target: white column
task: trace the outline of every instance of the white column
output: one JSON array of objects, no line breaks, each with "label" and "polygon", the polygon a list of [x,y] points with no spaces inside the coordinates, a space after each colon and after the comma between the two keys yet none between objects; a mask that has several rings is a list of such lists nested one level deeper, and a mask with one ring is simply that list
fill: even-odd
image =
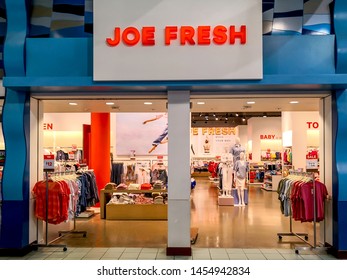
[{"label": "white column", "polygon": [[168,243],[167,254],[172,255],[191,255],[190,232],[190,126],[190,95],[189,91],[168,91],[168,125],[169,129],[168,140],[168,173],[169,177],[168,194]]},{"label": "white column", "polygon": [[[320,173],[320,180],[326,185],[329,195],[331,196],[333,192],[332,189],[333,180],[332,175],[332,160],[333,152],[332,117],[332,100],[331,96],[329,96],[320,100],[320,122],[321,127],[320,132],[320,149],[319,153],[320,167],[319,171]],[[332,199],[330,199],[325,201],[325,220],[320,223],[320,235],[319,242],[325,246],[324,242],[333,245],[333,210]]]}]

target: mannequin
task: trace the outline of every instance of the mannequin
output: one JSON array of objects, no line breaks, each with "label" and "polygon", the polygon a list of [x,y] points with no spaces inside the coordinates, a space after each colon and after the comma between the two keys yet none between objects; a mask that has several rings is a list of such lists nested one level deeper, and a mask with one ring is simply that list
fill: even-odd
[{"label": "mannequin", "polygon": [[222,195],[225,196],[231,196],[232,183],[233,165],[233,159],[232,155],[228,152],[228,147],[225,147],[225,151],[221,156],[222,179]]},{"label": "mannequin", "polygon": [[235,143],[233,147],[231,149],[231,153],[233,156],[233,162],[236,163],[236,161],[240,159],[240,154],[241,152],[245,153],[245,149],[241,146],[240,139],[241,138],[237,137],[235,139]]},{"label": "mannequin", "polygon": [[239,204],[234,206],[245,206],[244,197],[244,191],[246,187],[246,179],[248,168],[248,164],[245,159],[245,153],[241,151],[240,155],[240,159],[235,163],[234,168],[235,173],[234,180],[238,195],[239,199]]}]

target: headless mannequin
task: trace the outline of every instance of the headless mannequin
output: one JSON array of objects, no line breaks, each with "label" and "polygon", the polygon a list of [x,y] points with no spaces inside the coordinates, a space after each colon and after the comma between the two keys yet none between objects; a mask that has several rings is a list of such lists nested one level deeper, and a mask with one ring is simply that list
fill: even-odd
[{"label": "headless mannequin", "polygon": [[235,164],[237,160],[240,160],[240,154],[241,152],[245,153],[245,149],[241,146],[240,142],[240,138],[238,137],[235,138],[235,143],[233,147],[231,149],[231,153],[233,156],[233,161]]},{"label": "headless mannequin", "polygon": [[225,148],[225,153],[222,154],[221,157],[223,179],[222,182],[222,195],[225,196],[231,196],[232,183],[233,163],[232,159],[233,159],[232,155],[228,152],[228,147]]},{"label": "headless mannequin", "polygon": [[235,175],[234,179],[235,185],[236,186],[239,199],[239,204],[234,206],[245,206],[244,197],[244,191],[246,187],[246,179],[248,167],[247,163],[245,159],[245,155],[243,151],[240,154],[240,159],[235,163],[234,167]]}]

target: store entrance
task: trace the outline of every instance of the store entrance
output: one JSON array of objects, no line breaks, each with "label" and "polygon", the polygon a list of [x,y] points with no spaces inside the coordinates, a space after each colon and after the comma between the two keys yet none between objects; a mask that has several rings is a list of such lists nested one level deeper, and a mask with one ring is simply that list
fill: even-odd
[{"label": "store entrance", "polygon": [[[328,143],[324,140],[329,133],[325,118],[329,104],[324,104],[324,98],[329,98],[329,93],[324,95],[294,96],[283,97],[279,95],[267,96],[256,96],[205,98],[191,95],[191,145],[190,149],[192,178],[191,193],[191,227],[197,233],[193,246],[214,248],[289,248],[297,239],[279,240],[276,233],[289,231],[289,217],[282,215],[277,192],[278,180],[292,170],[308,171],[319,175],[322,181],[329,182],[331,175],[325,171],[324,164],[328,160],[324,153]],[[159,136],[165,131],[165,121],[157,116],[167,113],[165,97],[142,100],[134,98],[119,100],[104,99],[72,100],[42,100],[44,110],[43,121],[43,153],[56,153],[59,146],[69,157],[69,151],[76,146],[83,149],[83,124],[90,125],[90,114],[96,112],[111,113],[110,138],[111,171],[114,163],[138,163],[144,168],[157,164],[165,169],[168,162],[167,142],[164,137],[157,146],[152,145],[155,140],[154,135]],[[81,247],[95,246],[106,247],[167,247],[168,225],[166,218],[140,217],[135,219],[123,218],[130,214],[121,211],[109,212],[98,205],[87,208],[94,214],[86,217],[78,217],[75,224],[65,225],[70,231],[72,227],[88,232],[86,237],[68,234],[54,242]],[[225,154],[231,154],[232,147],[238,143],[244,150],[244,158],[248,165],[245,181],[244,196],[244,206],[237,206],[236,196],[239,194],[233,179],[230,188],[225,191],[221,170],[217,168]],[[307,232],[311,241],[314,230],[311,223],[295,223],[295,230]],[[133,133],[145,128],[147,132],[155,127],[152,134],[140,139]],[[50,225],[50,232],[52,241],[63,228]],[[134,139],[140,141],[139,146],[133,150],[126,145]],[[131,215],[145,214],[143,210],[133,210]],[[103,193],[103,199],[110,201],[111,195]],[[73,128],[81,117],[79,129]],[[154,211],[155,216],[161,211]],[[321,228],[316,228],[319,235]],[[114,181],[118,185],[123,182]]]},{"label": "store entrance", "polygon": [[[315,178],[326,183],[327,190],[331,193],[331,170],[329,174],[324,166],[332,161],[323,153],[329,145],[326,135],[329,130],[329,118],[325,111],[324,97],[319,96],[303,98],[296,96],[264,98],[250,97],[227,99],[205,99],[201,97],[193,99],[191,147],[192,181],[195,182],[192,188],[192,200],[191,225],[200,232],[194,246],[205,247],[242,248],[291,248],[297,242],[303,242],[293,235],[278,235],[278,233],[287,233],[300,232],[310,242],[316,239],[324,242],[331,237],[331,227],[328,231],[322,226],[308,222],[303,222],[283,211],[283,201],[278,197],[283,194],[277,190],[284,178],[291,178],[293,174],[302,176],[303,180]],[[324,215],[329,224],[332,217],[328,210]],[[243,170],[244,162],[247,166],[247,172]],[[289,227],[292,221],[293,227]]]}]

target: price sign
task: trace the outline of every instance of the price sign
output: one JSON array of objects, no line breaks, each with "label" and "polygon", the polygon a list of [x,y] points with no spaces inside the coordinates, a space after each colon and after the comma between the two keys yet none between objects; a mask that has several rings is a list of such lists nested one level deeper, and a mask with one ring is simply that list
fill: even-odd
[{"label": "price sign", "polygon": [[306,162],[306,168],[309,169],[318,169],[318,160],[316,159],[307,159]]},{"label": "price sign", "polygon": [[54,167],[55,157],[54,155],[44,155],[44,171],[54,171]]}]

